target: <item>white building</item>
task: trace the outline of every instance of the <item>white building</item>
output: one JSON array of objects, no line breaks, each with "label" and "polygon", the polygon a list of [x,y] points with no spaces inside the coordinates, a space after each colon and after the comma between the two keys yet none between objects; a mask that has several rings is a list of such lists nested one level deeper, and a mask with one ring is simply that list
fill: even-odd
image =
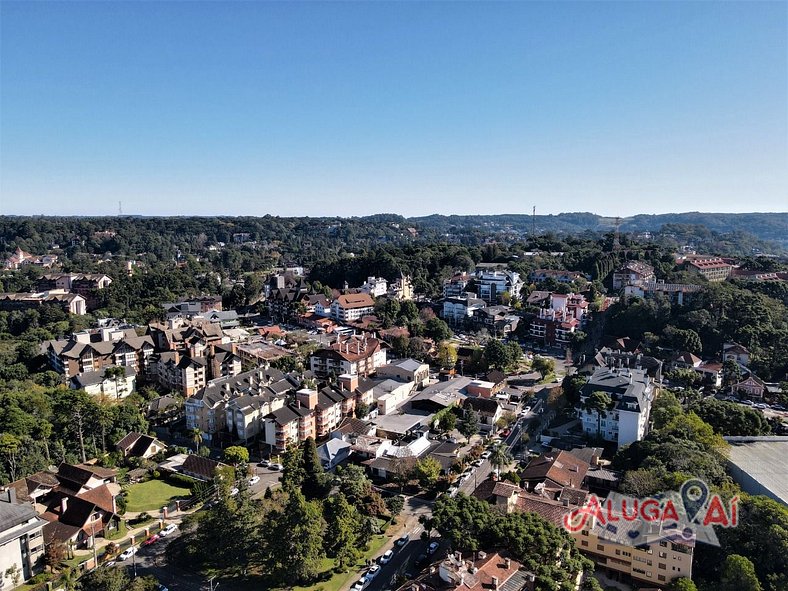
[{"label": "white building", "polygon": [[340,296],[331,304],[331,316],[335,319],[341,322],[349,322],[358,320],[364,316],[373,314],[374,310],[374,301],[370,295],[365,293],[358,294],[349,294]]},{"label": "white building", "polygon": [[368,277],[366,283],[359,288],[363,293],[367,293],[373,298],[382,296],[387,294],[388,290],[388,283],[384,278],[374,277]]},{"label": "white building", "polygon": [[14,572],[18,573],[18,585],[24,582],[43,571],[44,540],[43,529],[48,522],[40,518],[32,504],[17,502],[15,489],[10,487],[0,492],[0,589],[11,589],[15,587],[13,577]]},{"label": "white building", "polygon": [[614,272],[612,285],[613,289],[620,289],[626,286],[642,282],[651,282],[655,280],[654,268],[649,264],[639,261],[628,261],[620,268]]},{"label": "white building", "polygon": [[489,271],[483,270],[477,272],[476,280],[477,292],[479,298],[489,303],[495,303],[500,301],[503,293],[506,292],[515,297],[519,297],[520,292],[523,284],[518,273],[513,271]]},{"label": "white building", "polygon": [[[581,398],[580,403],[576,409],[584,431],[588,435],[593,437],[598,433],[606,441],[616,442],[619,447],[643,439],[646,433],[650,411],[655,393],[653,383],[644,370],[621,368],[600,368],[595,371],[580,393]],[[606,392],[613,402],[610,408],[602,412],[586,408],[586,404],[590,396],[596,392]]]},{"label": "white building", "polygon": [[135,389],[136,385],[136,374],[134,368],[130,366],[115,366],[124,371],[124,375],[116,377],[107,377],[106,371],[94,371],[79,374],[70,379],[70,387],[73,389],[82,389],[87,393],[94,396],[103,396],[109,399],[119,399],[124,398],[131,394]]},{"label": "white building", "polygon": [[449,297],[444,299],[442,316],[447,323],[454,324],[461,324],[467,319],[472,317],[474,310],[485,308],[486,304],[484,300],[469,297]]}]

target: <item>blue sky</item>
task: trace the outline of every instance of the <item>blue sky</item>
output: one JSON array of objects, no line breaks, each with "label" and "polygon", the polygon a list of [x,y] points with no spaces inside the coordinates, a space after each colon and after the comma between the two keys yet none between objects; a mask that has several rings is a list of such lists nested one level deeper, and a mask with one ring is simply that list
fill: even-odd
[{"label": "blue sky", "polygon": [[4,2],[0,3],[1,48],[0,93],[0,214],[115,214],[121,199],[124,213],[167,215],[322,215],[494,213],[589,211],[612,216],[677,211],[785,211],[788,207],[788,4],[783,2],[318,3],[232,2]]}]

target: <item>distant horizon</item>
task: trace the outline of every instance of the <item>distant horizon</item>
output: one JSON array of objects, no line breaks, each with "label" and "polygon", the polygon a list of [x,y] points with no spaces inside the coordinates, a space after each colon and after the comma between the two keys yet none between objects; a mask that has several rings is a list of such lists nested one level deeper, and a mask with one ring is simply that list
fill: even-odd
[{"label": "distant horizon", "polygon": [[[263,218],[269,216],[279,218],[300,218],[317,219],[326,218],[353,219],[387,215],[398,216],[406,219],[423,218],[436,216],[443,217],[476,217],[519,216],[530,217],[534,214],[529,212],[471,213],[434,213],[422,215],[407,215],[389,211],[379,211],[374,213],[353,215],[312,215],[248,214],[147,214],[127,213],[117,214],[14,214],[0,213],[0,217],[61,218],[214,218]],[[623,220],[644,216],[687,215],[691,214],[708,215],[775,215],[788,214],[788,208],[784,211],[746,211],[736,212],[714,211],[700,211],[696,210],[655,213],[638,213],[625,216],[608,215],[589,211],[563,211],[556,213],[541,213],[537,210],[536,217],[556,217],[564,215],[591,215],[602,218],[613,219],[617,217]]]}]

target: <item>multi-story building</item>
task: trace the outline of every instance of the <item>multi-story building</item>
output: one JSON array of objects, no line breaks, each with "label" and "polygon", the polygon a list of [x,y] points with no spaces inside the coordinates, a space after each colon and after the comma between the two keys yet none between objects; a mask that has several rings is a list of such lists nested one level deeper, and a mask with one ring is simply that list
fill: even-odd
[{"label": "multi-story building", "polygon": [[614,272],[612,285],[613,289],[620,289],[628,285],[644,282],[644,283],[651,282],[655,280],[654,268],[649,264],[639,261],[628,261],[620,268]]},{"label": "multi-story building", "polygon": [[686,270],[696,273],[707,279],[710,282],[718,282],[723,281],[729,277],[732,271],[732,265],[724,261],[720,258],[710,258],[706,259],[694,259],[686,261]]},{"label": "multi-story building", "polygon": [[51,268],[58,260],[58,255],[34,255],[22,250],[18,246],[14,253],[7,258],[4,262],[4,268],[11,270],[17,270],[23,266],[30,264],[42,267]]},{"label": "multi-story building", "polygon": [[[645,370],[622,368],[601,368],[596,370],[585,385],[581,388],[580,403],[576,409],[585,433],[592,436],[598,435],[607,441],[615,442],[620,447],[642,439],[646,433],[651,406],[655,395],[655,389],[652,381]],[[610,408],[602,410],[588,408],[587,403],[590,396],[596,392],[606,392],[612,400]]]},{"label": "multi-story building", "polygon": [[342,295],[333,301],[331,307],[331,316],[336,320],[343,323],[358,320],[366,315],[373,314],[374,310],[374,300],[369,294],[364,293]]},{"label": "multi-story building", "polygon": [[134,368],[126,366],[121,368],[123,371],[123,375],[107,375],[106,370],[102,371],[95,371],[78,374],[71,379],[69,384],[72,389],[80,389],[93,396],[102,396],[107,399],[114,400],[124,398],[130,395],[136,389],[136,374]]},{"label": "multi-story building", "polygon": [[402,274],[396,279],[394,283],[389,286],[388,296],[400,300],[409,300],[413,299],[414,291],[412,281],[410,277]]},{"label": "multi-story building", "polygon": [[388,284],[387,280],[381,277],[373,277],[368,277],[366,283],[360,287],[360,291],[369,295],[374,298],[386,295],[388,291]]},{"label": "multi-story building", "polygon": [[[48,522],[39,517],[32,504],[17,501],[15,488],[9,487],[0,491],[0,590],[11,589],[17,584],[23,583],[44,570],[43,556],[45,547],[43,528]],[[18,581],[14,581],[14,573],[17,573]]]},{"label": "multi-story building", "polygon": [[485,328],[492,334],[496,336],[505,336],[517,329],[520,317],[514,314],[512,307],[501,305],[495,305],[474,309],[471,318],[472,323],[478,328]]},{"label": "multi-story building", "polygon": [[425,363],[412,359],[399,359],[377,368],[377,375],[380,377],[390,377],[405,382],[413,382],[420,386],[426,385],[429,379],[429,365]]},{"label": "multi-story building", "polygon": [[316,435],[315,425],[316,421],[315,414],[308,408],[295,404],[290,404],[270,413],[265,419],[264,437],[263,441],[273,449],[279,452],[286,450],[290,445],[302,442],[309,438],[315,439]]},{"label": "multi-story building", "polygon": [[203,435],[203,439],[210,442],[223,430],[236,434],[238,439],[250,440],[262,434],[265,416],[285,406],[288,395],[300,385],[300,379],[294,374],[286,374],[274,368],[256,368],[254,370],[213,380],[191,397],[186,399],[184,406],[187,429],[200,429]]},{"label": "multi-story building", "polygon": [[45,306],[58,306],[66,312],[75,315],[83,315],[87,313],[87,308],[85,298],[77,294],[61,290],[52,290],[36,293],[0,293],[0,310],[5,311],[9,311],[35,309]]},{"label": "multi-story building", "polygon": [[310,370],[320,376],[347,374],[353,374],[361,376],[367,376],[386,363],[386,353],[378,339],[352,335],[347,337],[340,337],[328,347],[318,350],[310,356]]},{"label": "multi-story building", "polygon": [[693,284],[678,284],[666,283],[662,280],[652,281],[646,282],[637,282],[624,286],[624,290],[625,296],[631,297],[631,296],[649,299],[660,295],[665,297],[675,304],[682,305],[688,303],[692,296],[702,290],[702,286]]},{"label": "multi-story building", "polygon": [[581,326],[587,311],[588,303],[583,296],[575,294],[562,294],[552,293],[550,299],[550,308],[539,308],[537,317],[531,321],[529,332],[532,339],[539,340],[550,346],[566,347],[570,342],[572,336]]},{"label": "multi-story building", "polygon": [[485,301],[477,298],[473,298],[470,294],[465,293],[462,297],[448,297],[444,299],[443,304],[442,317],[448,323],[455,326],[463,324],[473,316],[474,311],[486,307]]},{"label": "multi-story building", "polygon": [[500,271],[483,271],[477,272],[476,278],[476,285],[478,297],[488,303],[493,303],[500,302],[503,294],[507,293],[514,297],[519,297],[520,292],[523,284],[518,273],[510,270]]},{"label": "multi-story building", "polygon": [[463,298],[467,296],[465,289],[473,277],[466,273],[458,273],[444,282],[443,289],[443,296],[446,298]]},{"label": "multi-story building", "polygon": [[47,341],[43,345],[43,349],[53,370],[70,378],[82,373],[101,372],[106,368],[111,366],[130,367],[137,373],[147,373],[150,361],[154,351],[154,343],[150,336],[138,336],[132,327],[105,327],[99,329],[75,333],[67,339]]}]

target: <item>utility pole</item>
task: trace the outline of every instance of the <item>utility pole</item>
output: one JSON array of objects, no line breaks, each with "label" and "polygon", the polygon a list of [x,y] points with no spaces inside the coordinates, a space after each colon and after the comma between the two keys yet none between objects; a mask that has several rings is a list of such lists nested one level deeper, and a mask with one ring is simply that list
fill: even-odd
[{"label": "utility pole", "polygon": [[94,563],[94,568],[98,568],[97,553],[96,547],[95,528],[95,523],[94,521],[91,525],[92,533],[92,544]]},{"label": "utility pole", "polygon": [[536,236],[536,231],[535,214],[536,209],[535,204],[532,209],[532,237]]}]

